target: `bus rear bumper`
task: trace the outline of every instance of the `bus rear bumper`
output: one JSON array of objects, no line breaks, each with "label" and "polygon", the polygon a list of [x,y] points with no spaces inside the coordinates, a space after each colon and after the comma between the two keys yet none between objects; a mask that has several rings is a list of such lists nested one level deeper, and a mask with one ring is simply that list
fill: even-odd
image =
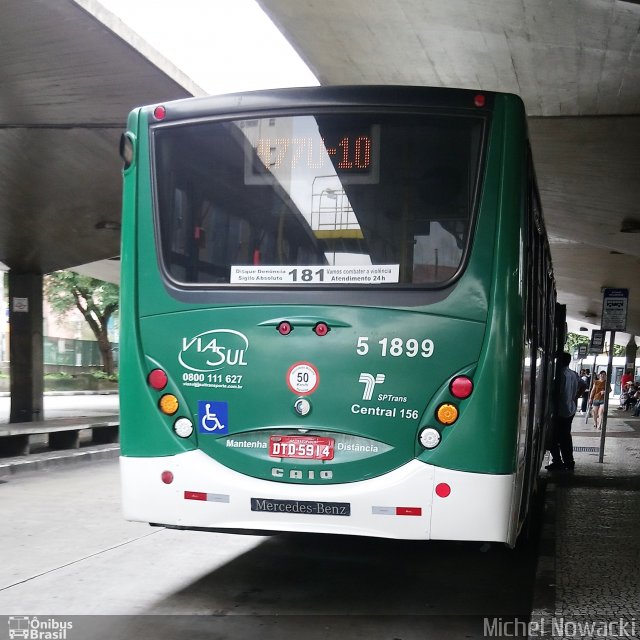
[{"label": "bus rear bumper", "polygon": [[[455,471],[431,466],[415,460],[383,476],[347,484],[292,484],[249,477],[223,466],[199,450],[168,457],[150,458],[120,457],[124,515],[125,519],[186,528],[332,533],[403,539],[428,539],[508,542],[514,475],[491,475]],[[167,485],[161,477],[166,470],[172,473],[173,481]]]}]

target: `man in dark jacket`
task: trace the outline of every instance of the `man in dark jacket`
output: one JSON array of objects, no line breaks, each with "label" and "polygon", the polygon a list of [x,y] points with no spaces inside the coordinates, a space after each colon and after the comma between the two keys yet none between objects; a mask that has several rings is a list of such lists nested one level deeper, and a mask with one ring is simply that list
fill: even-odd
[{"label": "man in dark jacket", "polygon": [[571,355],[564,351],[560,356],[559,361],[560,368],[555,381],[555,408],[552,429],[552,443],[550,447],[552,462],[544,468],[550,471],[573,470],[575,466],[571,429],[572,421],[577,409],[577,401],[584,391],[585,385],[575,372],[570,369]]}]

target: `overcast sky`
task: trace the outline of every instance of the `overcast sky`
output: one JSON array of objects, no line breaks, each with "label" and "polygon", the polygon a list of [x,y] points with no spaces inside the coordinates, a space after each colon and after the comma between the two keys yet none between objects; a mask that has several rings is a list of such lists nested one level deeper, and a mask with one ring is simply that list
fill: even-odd
[{"label": "overcast sky", "polygon": [[254,0],[130,0],[98,0],[110,11],[116,15],[160,53],[167,58],[208,93],[215,94],[246,90],[292,86],[318,85],[314,76]]}]

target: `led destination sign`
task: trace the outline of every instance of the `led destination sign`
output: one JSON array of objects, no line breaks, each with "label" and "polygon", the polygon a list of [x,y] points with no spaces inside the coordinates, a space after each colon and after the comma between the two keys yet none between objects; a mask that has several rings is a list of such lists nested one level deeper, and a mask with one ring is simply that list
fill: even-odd
[{"label": "led destination sign", "polygon": [[289,137],[259,138],[256,142],[255,150],[265,169],[269,170],[306,168],[325,172],[331,169],[335,169],[339,171],[367,171],[371,168],[372,160],[372,139],[370,135],[353,135],[343,135],[332,143],[323,138],[319,139],[311,137]]},{"label": "led destination sign", "polygon": [[246,139],[245,164],[245,184],[264,184],[276,181],[285,184],[295,176],[312,181],[314,177],[339,176],[343,183],[354,182],[378,182],[379,125],[344,127],[320,131],[315,118],[310,116],[241,121],[239,125]]}]

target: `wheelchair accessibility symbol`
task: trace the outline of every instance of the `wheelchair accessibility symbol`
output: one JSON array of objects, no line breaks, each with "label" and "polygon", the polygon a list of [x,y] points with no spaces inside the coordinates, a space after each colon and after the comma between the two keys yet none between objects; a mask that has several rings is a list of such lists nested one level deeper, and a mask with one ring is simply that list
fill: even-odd
[{"label": "wheelchair accessibility symbol", "polygon": [[227,434],[229,425],[228,422],[228,402],[202,401],[198,401],[198,427],[199,433],[218,435],[219,434]]}]

